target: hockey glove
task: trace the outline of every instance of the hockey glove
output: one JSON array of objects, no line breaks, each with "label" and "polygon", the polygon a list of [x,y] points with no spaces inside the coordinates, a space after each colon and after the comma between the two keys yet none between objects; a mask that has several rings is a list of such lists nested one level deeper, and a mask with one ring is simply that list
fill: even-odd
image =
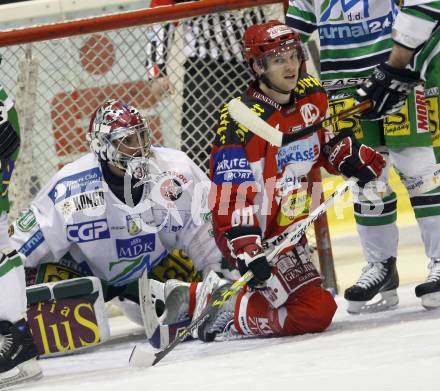
[{"label": "hockey glove", "polygon": [[254,273],[254,278],[249,285],[251,286],[255,286],[264,282],[271,276],[271,268],[268,263],[262,247],[261,236],[261,229],[256,227],[233,227],[227,234],[228,246],[234,259],[236,259],[237,267],[241,275],[245,274],[249,269]]},{"label": "hockey glove", "polygon": [[401,69],[395,68],[383,62],[375,68],[372,75],[360,85],[356,92],[358,96],[356,97],[358,101],[369,100],[373,101],[373,108],[361,114],[361,118],[369,120],[377,120],[383,118],[388,115],[398,112],[405,103],[406,98],[411,91],[420,81],[420,74],[406,69]]},{"label": "hockey glove", "polygon": [[9,159],[18,148],[20,144],[20,140],[18,134],[12,126],[8,121],[2,123],[0,122],[0,160],[5,160]]},{"label": "hockey glove", "polygon": [[342,174],[347,177],[352,177],[359,178],[358,185],[363,186],[368,182],[377,178],[381,175],[382,171],[386,164],[384,158],[375,150],[363,144],[359,144],[354,136],[351,132],[345,132],[336,136],[323,146],[323,152],[331,164],[335,168]]}]

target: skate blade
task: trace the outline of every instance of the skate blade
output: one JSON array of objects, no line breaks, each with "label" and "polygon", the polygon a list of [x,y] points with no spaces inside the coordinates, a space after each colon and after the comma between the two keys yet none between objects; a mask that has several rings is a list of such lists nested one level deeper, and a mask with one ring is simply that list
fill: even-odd
[{"label": "skate blade", "polygon": [[0,389],[6,389],[22,383],[30,381],[34,381],[40,379],[43,375],[41,368],[37,360],[34,358],[32,359],[20,364],[8,371],[0,374]]},{"label": "skate blade", "polygon": [[421,300],[422,306],[426,309],[431,310],[440,308],[440,292],[436,292],[432,293],[429,293],[422,296],[421,295]]},{"label": "skate blade", "polygon": [[[362,301],[348,301],[347,312],[351,314],[374,313],[394,309],[397,305],[399,303],[399,299],[396,290],[392,290],[388,291],[379,293],[380,296],[378,301],[373,302],[374,298],[368,302]],[[379,296],[376,294],[375,298]]]}]

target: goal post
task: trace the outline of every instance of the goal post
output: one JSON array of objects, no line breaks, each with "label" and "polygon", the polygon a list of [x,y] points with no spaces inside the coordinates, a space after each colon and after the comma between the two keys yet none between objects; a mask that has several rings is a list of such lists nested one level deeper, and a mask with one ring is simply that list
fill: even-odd
[{"label": "goal post", "polygon": [[[221,89],[230,98],[242,93],[252,77],[243,59],[239,37],[250,24],[272,19],[284,20],[284,2],[279,0],[203,0],[159,7],[0,32],[0,52],[2,56],[0,81],[15,98],[21,122],[22,147],[10,188],[12,204],[11,217],[13,218],[28,205],[33,196],[57,170],[89,150],[85,138],[89,120],[95,109],[107,99],[120,99],[136,106],[149,121],[153,131],[153,142],[185,151],[206,172],[210,147],[214,135],[213,120],[218,108],[229,99],[215,94]],[[166,26],[168,37],[161,77],[150,81],[146,75],[152,71],[146,67],[150,48]],[[216,39],[217,49],[208,46],[206,56],[214,60],[206,60],[201,53],[203,42],[188,43],[189,25],[205,28],[208,23]],[[326,286],[336,288],[335,279],[324,276]],[[235,36],[229,35],[232,23],[239,27]],[[214,51],[224,49],[229,53],[227,59]],[[208,21],[214,14],[216,23]],[[197,59],[189,62],[195,52]]]}]

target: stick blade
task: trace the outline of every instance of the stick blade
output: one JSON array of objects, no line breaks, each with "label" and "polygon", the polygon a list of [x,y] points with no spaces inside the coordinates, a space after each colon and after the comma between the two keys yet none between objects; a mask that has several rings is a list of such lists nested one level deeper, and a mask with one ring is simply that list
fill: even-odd
[{"label": "stick blade", "polygon": [[234,98],[228,104],[228,109],[231,117],[236,121],[243,125],[255,134],[267,141],[273,145],[280,147],[282,144],[282,138],[283,134],[279,130],[275,129],[253,112],[250,108],[240,101]]},{"label": "stick blade", "polygon": [[135,345],[130,356],[129,360],[129,364],[134,367],[141,368],[145,368],[153,366],[156,362],[156,354],[139,345]]}]

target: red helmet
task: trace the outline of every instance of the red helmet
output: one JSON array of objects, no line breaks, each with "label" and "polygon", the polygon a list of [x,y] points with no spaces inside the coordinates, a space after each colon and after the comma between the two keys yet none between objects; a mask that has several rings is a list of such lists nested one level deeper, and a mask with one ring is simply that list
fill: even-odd
[{"label": "red helmet", "polygon": [[[91,150],[102,160],[107,161],[121,169],[126,171],[131,175],[140,176],[139,173],[144,173],[146,170],[151,143],[151,133],[150,128],[145,118],[143,118],[137,109],[118,100],[108,100],[93,113],[90,123],[87,138],[90,144]],[[128,141],[130,137],[135,137],[137,141],[134,145]]]},{"label": "red helmet", "polygon": [[276,20],[272,20],[265,23],[254,25],[248,28],[245,32],[243,37],[244,55],[246,60],[252,65],[252,62],[260,59],[271,52],[276,50],[285,45],[296,46],[301,59],[304,59],[303,50],[302,52],[299,34],[286,25]]}]

